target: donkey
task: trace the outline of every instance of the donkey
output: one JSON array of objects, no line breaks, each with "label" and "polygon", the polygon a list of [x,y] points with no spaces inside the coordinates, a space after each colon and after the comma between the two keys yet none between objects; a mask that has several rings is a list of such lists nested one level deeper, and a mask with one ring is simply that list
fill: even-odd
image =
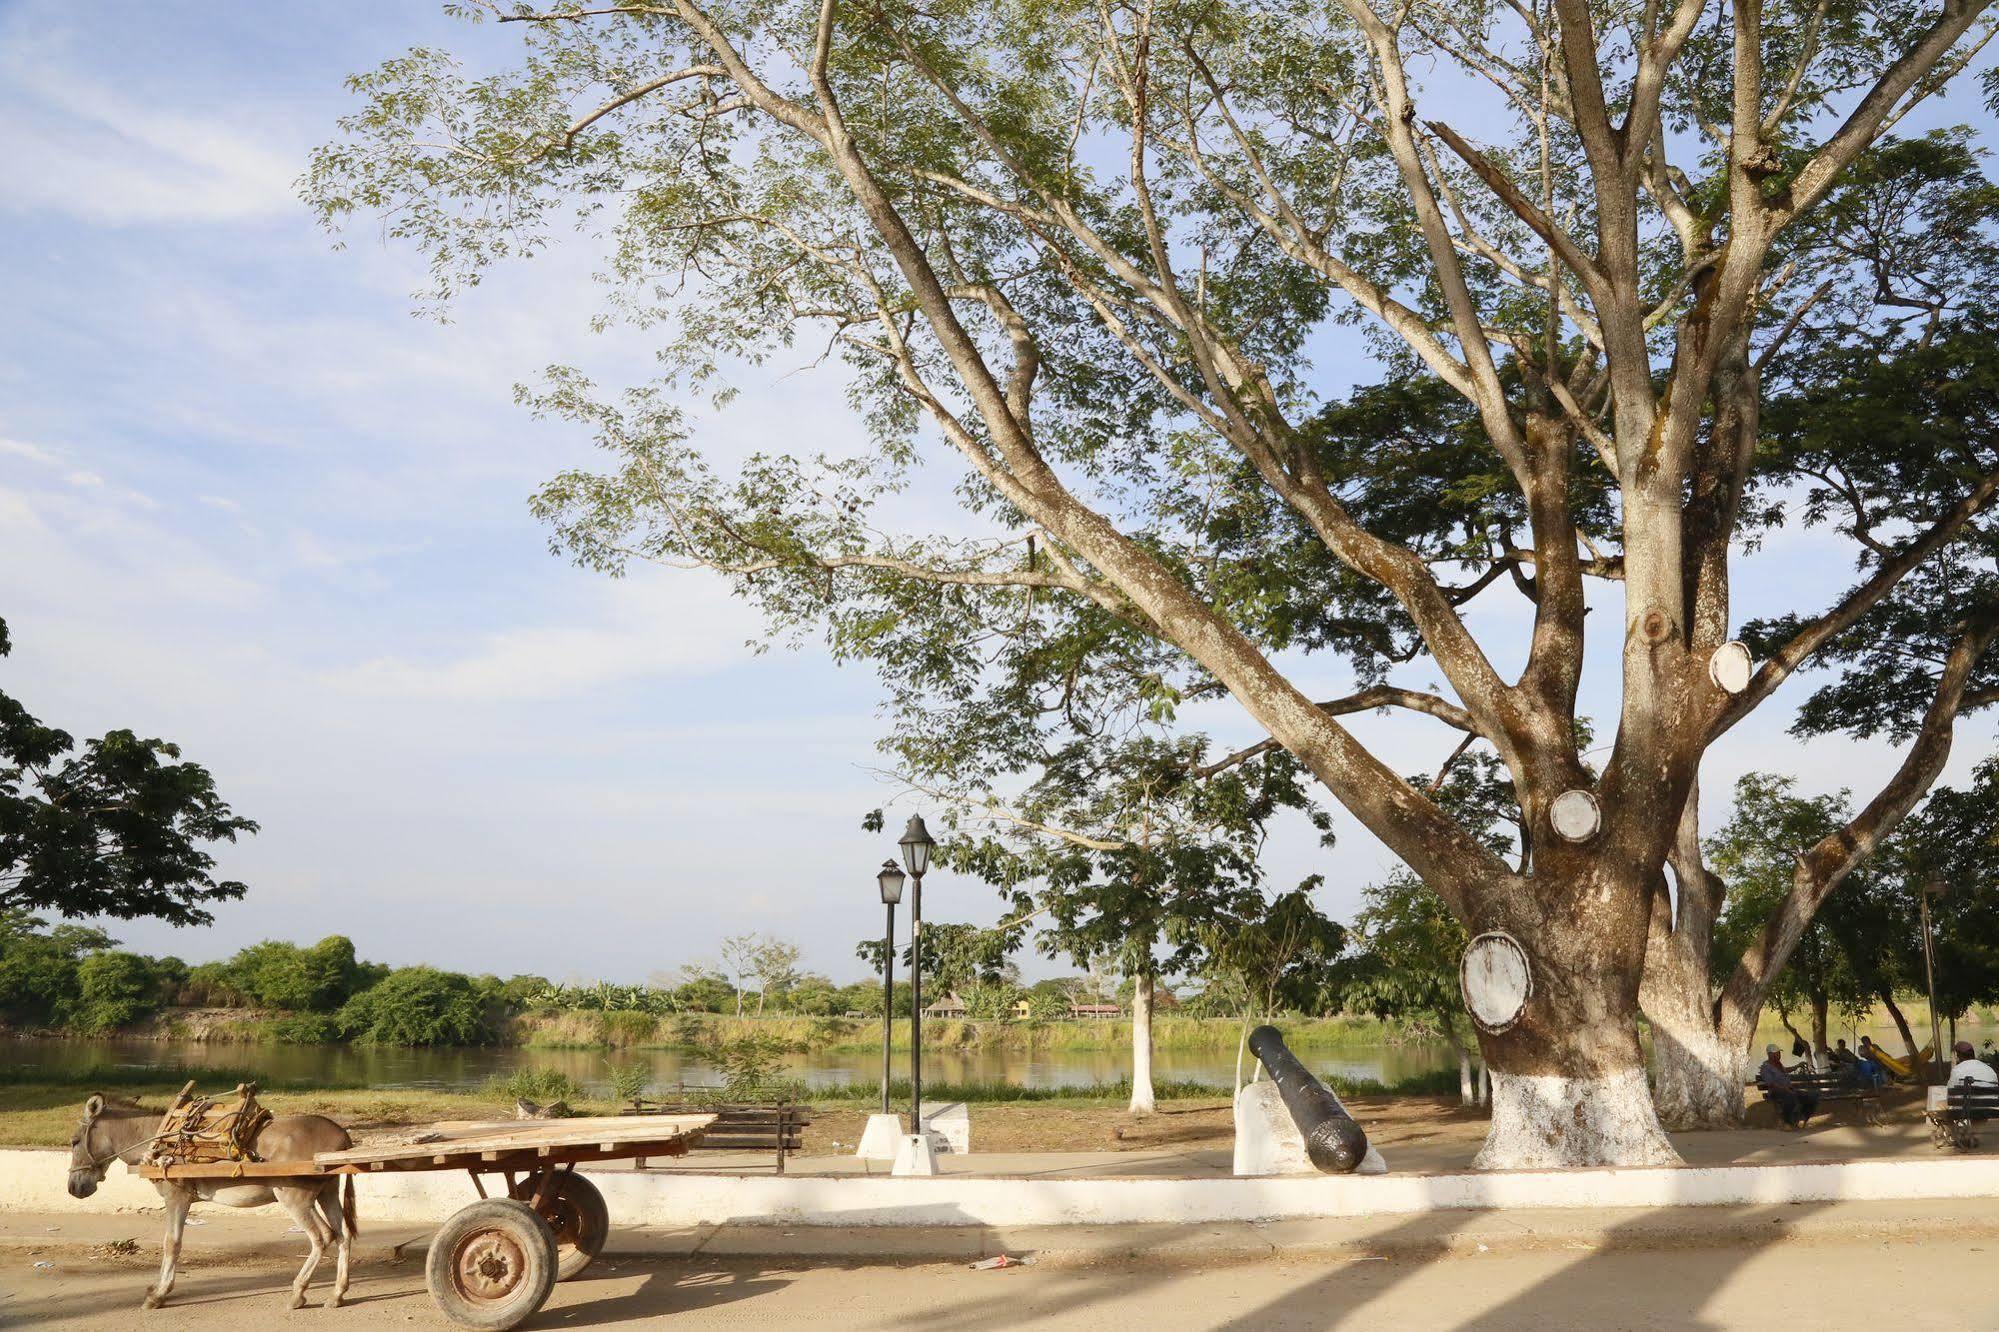
[{"label": "donkey", "polygon": [[[142,1301],[146,1309],[158,1308],[172,1291],[185,1223],[191,1205],[199,1199],[233,1207],[255,1207],[277,1200],[307,1237],[311,1249],[292,1286],[291,1309],[303,1307],[308,1286],[330,1243],[337,1248],[336,1281],[327,1307],[340,1307],[348,1288],[352,1240],[356,1233],[354,1184],[351,1175],[246,1178],[212,1178],[154,1181],[166,1204],[167,1219],[159,1280]],[[98,1093],[87,1100],[73,1139],[67,1191],[78,1199],[92,1196],[114,1158],[135,1167],[153,1138],[160,1116],[129,1102],[110,1102]],[[263,1160],[310,1160],[316,1153],[341,1150],[353,1145],[347,1131],[333,1121],[318,1115],[273,1117],[250,1146]]]}]

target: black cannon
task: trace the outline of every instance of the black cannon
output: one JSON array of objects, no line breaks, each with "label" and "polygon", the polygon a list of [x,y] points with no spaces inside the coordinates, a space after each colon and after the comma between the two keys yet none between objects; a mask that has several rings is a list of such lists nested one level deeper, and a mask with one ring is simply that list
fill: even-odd
[{"label": "black cannon", "polygon": [[1334,1093],[1305,1069],[1273,1026],[1263,1025],[1253,1030],[1247,1044],[1268,1072],[1302,1136],[1309,1159],[1321,1173],[1351,1173],[1362,1163],[1368,1148],[1365,1132],[1346,1110]]}]

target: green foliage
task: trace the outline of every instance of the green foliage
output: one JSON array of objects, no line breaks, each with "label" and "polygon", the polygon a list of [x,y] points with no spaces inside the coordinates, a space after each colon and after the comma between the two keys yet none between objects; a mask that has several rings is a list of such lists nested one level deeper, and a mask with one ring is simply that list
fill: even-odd
[{"label": "green foliage", "polygon": [[491,1078],[486,1085],[487,1094],[514,1100],[524,1100],[545,1106],[560,1102],[571,1102],[581,1099],[583,1089],[561,1070],[521,1068],[503,1077]]},{"label": "green foliage", "polygon": [[1346,930],[1320,913],[1310,894],[1319,884],[1315,877],[1250,918],[1207,927],[1202,975],[1213,1002],[1247,1022],[1291,1009],[1313,1012],[1323,1010],[1335,974],[1334,967],[1346,944]]},{"label": "green foliage", "polygon": [[[78,746],[71,734],[38,722],[17,700],[0,692],[0,912],[53,911],[65,916],[156,917],[177,925],[209,923],[209,904],[240,898],[246,889],[240,882],[212,878],[215,860],[203,847],[257,831],[257,824],[235,815],[215,791],[211,774],[197,763],[181,762],[178,746],[120,729]],[[10,649],[4,622],[0,621],[0,657]]]},{"label": "green foliage", "polygon": [[[926,1001],[951,992],[961,992],[980,986],[1006,985],[1017,979],[1018,971],[1010,957],[1025,940],[1025,926],[1002,929],[959,923],[925,921],[923,928],[922,953]],[[882,939],[863,940],[856,948],[856,955],[876,973],[881,967]],[[899,974],[906,977],[911,949],[906,939],[899,953]],[[878,993],[873,1006],[879,1011]]]},{"label": "green foliage", "polygon": [[784,1076],[782,1072],[786,1047],[781,1041],[753,1034],[729,1042],[717,1048],[715,1056],[724,1074],[723,1095],[732,1100],[768,1100],[783,1097],[799,1098],[804,1086],[797,1079]]},{"label": "green foliage", "polygon": [[67,1015],[70,1028],[85,1034],[98,1034],[126,1026],[155,1011],[158,1006],[156,978],[149,958],[123,951],[111,950],[89,953],[77,965],[77,996]]},{"label": "green foliage", "polygon": [[[1999,459],[1999,310],[1943,323],[1922,343],[1888,349],[1877,339],[1818,347],[1799,368],[1799,386],[1764,408],[1764,438],[1773,476],[1766,486],[1791,478],[1802,493],[1793,504],[1805,524],[1843,528],[1881,544],[1877,531],[1919,528],[1935,520],[1940,498],[1959,494],[1965,477],[1991,471]],[[1999,604],[1999,525],[1972,523],[1815,657],[1813,667],[1834,674],[1803,702],[1792,730],[1800,736],[1884,734],[1903,743],[1915,733],[1936,691],[1938,667],[1965,626],[1967,609]],[[1741,637],[1761,655],[1800,631],[1806,616],[1786,614],[1746,624]],[[1999,653],[1987,652],[1974,663],[1966,687],[1973,698],[1999,696]],[[1867,439],[1869,448],[1856,454],[1854,439]],[[1943,235],[1978,237],[1974,231]]]},{"label": "green foliage", "polygon": [[49,928],[44,921],[18,911],[0,912],[0,1011],[21,1022],[55,1023],[71,1011],[80,997],[79,967],[85,956],[113,947],[114,941],[100,929],[64,924]]},{"label": "green foliage", "polygon": [[623,1103],[638,1103],[644,1096],[651,1086],[652,1076],[650,1066],[638,1061],[614,1062],[607,1061],[607,1076],[614,1100]]},{"label": "green foliage", "polygon": [[[1792,891],[1798,856],[1843,826],[1850,816],[1846,795],[1799,797],[1794,779],[1753,771],[1737,781],[1731,817],[1703,847],[1709,866],[1729,885],[1725,908],[1716,928],[1715,968],[1724,977],[1760,933],[1780,902]],[[1834,1010],[1858,1013],[1893,986],[1892,944],[1908,938],[1909,921],[1895,921],[1894,905],[1873,866],[1857,871],[1813,918],[1769,992],[1769,999],[1786,1018],[1801,1008],[1819,1018]]]},{"label": "green foliage", "polygon": [[1472,1039],[1463,1010],[1458,967],[1469,940],[1466,930],[1422,881],[1404,870],[1364,890],[1363,907],[1352,925],[1360,941],[1360,952],[1339,967],[1334,983],[1344,1009],[1385,1018],[1417,1018],[1432,1022],[1461,1049]]},{"label": "green foliage", "polygon": [[282,941],[265,941],[240,950],[226,967],[232,986],[258,1006],[294,1011],[330,1012],[337,1009],[358,991],[381,979],[388,969],[360,964],[352,941],[343,936],[329,936],[309,948]]},{"label": "green foliage", "polygon": [[664,1015],[680,1011],[682,1007],[675,992],[644,985],[622,985],[599,981],[588,985],[542,984],[526,993],[526,1006],[545,1009],[611,1013],[618,1012]]},{"label": "green foliage", "polygon": [[229,962],[207,962],[190,967],[175,996],[175,1002],[183,1005],[209,1007],[248,1007],[252,1001],[235,983],[231,966]]},{"label": "green foliage", "polygon": [[477,1045],[490,1043],[494,1036],[483,1005],[467,976],[417,965],[395,970],[385,979],[347,1001],[337,1016],[343,1035],[362,1044],[410,1046],[453,1045]]}]

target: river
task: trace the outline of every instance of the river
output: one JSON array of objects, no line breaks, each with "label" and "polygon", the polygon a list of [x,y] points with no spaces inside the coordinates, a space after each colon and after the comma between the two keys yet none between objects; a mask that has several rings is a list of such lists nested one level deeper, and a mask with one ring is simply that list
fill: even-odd
[{"label": "river", "polygon": [[[595,1094],[605,1094],[609,1061],[649,1064],[654,1087],[721,1085],[722,1070],[700,1054],[671,1050],[605,1051],[525,1048],[401,1048],[293,1045],[217,1041],[95,1040],[0,1037],[0,1068],[19,1070],[13,1077],[30,1079],[38,1069],[75,1077],[94,1069],[250,1070],[274,1085],[303,1083],[395,1089],[471,1090],[521,1069],[559,1070]],[[1129,1053],[1123,1050],[973,1051],[925,1050],[924,1071],[928,1083],[1002,1081],[1034,1089],[1113,1083],[1129,1074]],[[1300,1049],[1300,1057],[1316,1074],[1390,1082],[1455,1064],[1442,1045],[1378,1045]],[[814,1088],[879,1085],[880,1054],[824,1052],[790,1057],[789,1072]],[[1235,1075],[1234,1051],[1159,1051],[1154,1054],[1155,1078],[1230,1087]],[[895,1075],[907,1076],[907,1053],[896,1053]]]}]

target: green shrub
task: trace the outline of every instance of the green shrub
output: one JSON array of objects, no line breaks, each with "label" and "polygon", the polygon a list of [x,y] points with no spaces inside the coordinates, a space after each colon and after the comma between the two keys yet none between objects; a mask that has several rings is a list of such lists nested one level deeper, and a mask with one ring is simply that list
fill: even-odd
[{"label": "green shrub", "polygon": [[649,1044],[654,1041],[660,1020],[651,1013],[632,1010],[609,1010],[596,1014],[602,1044],[613,1048]]},{"label": "green shrub", "polygon": [[489,1094],[515,1100],[525,1100],[546,1106],[559,1101],[566,1102],[580,1099],[582,1088],[561,1070],[521,1068],[503,1078],[496,1077],[488,1081],[485,1088]]},{"label": "green shrub", "polygon": [[230,981],[259,1006],[294,1011],[331,1011],[340,1007],[350,996],[381,975],[358,962],[352,940],[335,934],[308,948],[284,941],[264,941],[239,951],[226,967]]},{"label": "green shrub", "polygon": [[176,1005],[196,1007],[249,1007],[253,1001],[235,983],[229,962],[206,962],[191,967],[172,1000]]},{"label": "green shrub", "polygon": [[608,1081],[614,1099],[621,1103],[635,1103],[641,1100],[650,1087],[652,1076],[650,1066],[636,1060],[619,1063],[607,1061]]},{"label": "green shrub", "polygon": [[148,958],[124,951],[102,951],[85,956],[77,965],[77,997],[66,1013],[70,1028],[86,1034],[102,1033],[125,1027],[158,1009],[155,981]]},{"label": "green shrub", "polygon": [[66,924],[47,927],[41,919],[16,911],[0,911],[0,1012],[36,1024],[60,1021],[70,1013],[80,996],[78,970],[85,955],[112,948],[114,941],[100,929]]},{"label": "green shrub", "polygon": [[723,1094],[731,1100],[765,1100],[788,1097],[796,1100],[803,1090],[803,1083],[782,1075],[782,1058],[787,1049],[783,1041],[767,1036],[752,1034],[729,1042],[719,1047],[717,1057],[724,1074]]},{"label": "green shrub", "polygon": [[414,1046],[486,1044],[493,1038],[483,1007],[469,977],[424,966],[399,968],[377,984],[351,998],[338,1013],[337,1024],[344,1035],[361,1044]]}]

